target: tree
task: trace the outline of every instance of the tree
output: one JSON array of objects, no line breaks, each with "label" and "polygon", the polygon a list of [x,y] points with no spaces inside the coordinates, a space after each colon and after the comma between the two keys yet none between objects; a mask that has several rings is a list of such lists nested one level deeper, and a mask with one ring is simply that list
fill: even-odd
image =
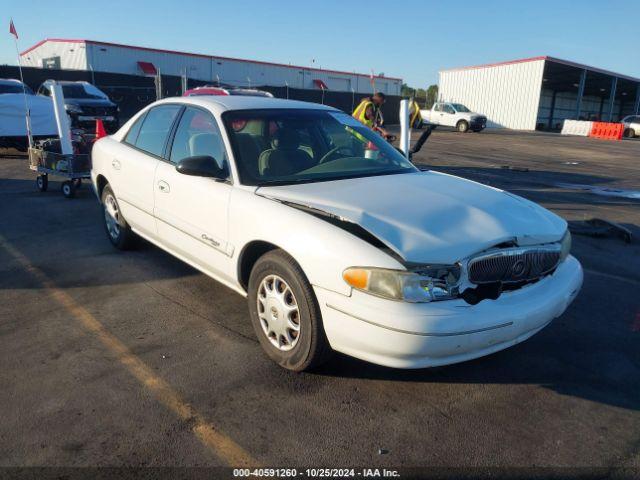
[{"label": "tree", "polygon": [[426,91],[425,97],[425,108],[430,109],[437,100],[438,98],[438,85],[433,84],[429,86]]},{"label": "tree", "polygon": [[424,105],[430,109],[437,100],[438,92],[438,85],[430,85],[426,90],[419,88],[415,88],[411,87],[406,84],[402,84],[401,89],[401,96],[407,98],[413,97],[419,104]]}]

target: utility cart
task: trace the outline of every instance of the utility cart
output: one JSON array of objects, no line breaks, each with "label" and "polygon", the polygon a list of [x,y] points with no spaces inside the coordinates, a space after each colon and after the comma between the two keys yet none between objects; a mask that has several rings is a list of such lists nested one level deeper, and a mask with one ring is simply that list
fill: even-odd
[{"label": "utility cart", "polygon": [[82,153],[64,154],[49,151],[41,147],[30,147],[29,152],[30,169],[38,172],[36,183],[38,189],[43,192],[48,189],[48,176],[52,175],[66,178],[68,180],[63,181],[61,191],[66,198],[75,198],[76,190],[82,186],[82,179],[90,179],[91,164],[90,155]]}]

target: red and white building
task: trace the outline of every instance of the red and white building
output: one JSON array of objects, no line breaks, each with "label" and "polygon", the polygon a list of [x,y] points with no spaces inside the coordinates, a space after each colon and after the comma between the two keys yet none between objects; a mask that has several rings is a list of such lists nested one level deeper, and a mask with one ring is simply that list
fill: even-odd
[{"label": "red and white building", "polygon": [[[372,93],[371,75],[357,73],[217,56],[182,52],[80,39],[46,39],[21,53],[21,58],[24,66],[78,70],[88,70],[135,75],[154,75],[158,69],[162,74],[178,76],[185,75],[189,78],[214,83],[218,82],[242,87],[263,86],[288,86],[292,88],[317,89],[363,93]],[[375,90],[391,95],[400,95],[402,79],[383,76],[374,76]]]}]

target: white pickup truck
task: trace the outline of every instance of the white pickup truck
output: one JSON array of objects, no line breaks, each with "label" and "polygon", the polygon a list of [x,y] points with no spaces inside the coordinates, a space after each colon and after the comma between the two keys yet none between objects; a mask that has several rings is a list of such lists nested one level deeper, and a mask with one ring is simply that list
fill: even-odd
[{"label": "white pickup truck", "polygon": [[424,122],[430,124],[455,127],[458,131],[462,133],[466,132],[470,129],[475,132],[479,132],[485,128],[487,119],[486,116],[470,111],[467,107],[458,103],[442,102],[438,102],[433,105],[432,110],[421,110],[421,116]]}]

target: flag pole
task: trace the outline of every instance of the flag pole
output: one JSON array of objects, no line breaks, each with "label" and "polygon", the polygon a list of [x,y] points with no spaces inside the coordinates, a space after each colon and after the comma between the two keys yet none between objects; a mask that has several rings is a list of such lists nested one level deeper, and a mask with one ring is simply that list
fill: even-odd
[{"label": "flag pole", "polygon": [[21,57],[20,52],[18,46],[18,36],[11,18],[10,25],[10,31],[14,37],[14,42],[16,50],[19,70],[20,78],[22,84],[23,90],[23,95],[25,107],[26,117],[25,116],[27,133],[28,143],[30,150],[33,146],[33,143],[31,129],[30,114],[30,110],[28,105],[26,87],[24,80],[21,62]]}]

